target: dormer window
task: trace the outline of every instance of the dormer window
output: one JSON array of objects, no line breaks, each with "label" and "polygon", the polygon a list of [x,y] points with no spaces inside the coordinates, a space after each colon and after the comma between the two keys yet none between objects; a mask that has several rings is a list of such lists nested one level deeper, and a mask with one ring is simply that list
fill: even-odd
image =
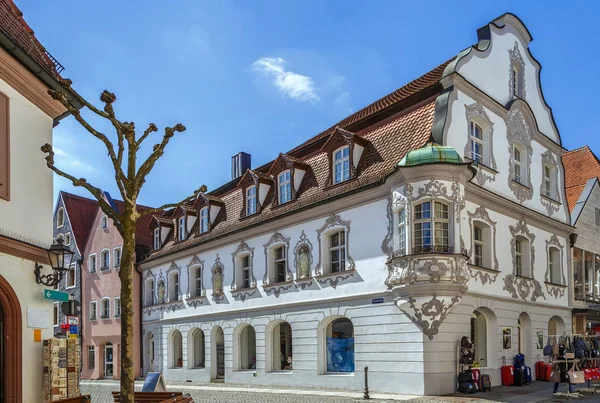
[{"label": "dormer window", "polygon": [[208,207],[203,207],[200,212],[200,233],[204,233],[208,231],[209,229],[209,211]]},{"label": "dormer window", "polygon": [[322,150],[327,152],[330,166],[330,178],[328,182],[329,185],[336,185],[355,178],[358,174],[358,170],[360,161],[368,142],[367,140],[347,130],[337,127],[323,146]]},{"label": "dormer window", "polygon": [[278,178],[279,200],[279,204],[283,204],[289,202],[292,197],[290,177],[290,172],[291,171],[287,170],[279,174]]},{"label": "dormer window", "polygon": [[153,239],[154,249],[156,250],[160,249],[160,227],[158,227],[154,229],[154,234]]},{"label": "dormer window", "polygon": [[256,187],[255,185],[251,186],[246,189],[246,214],[247,216],[255,214],[257,212]]},{"label": "dormer window", "polygon": [[186,227],[185,229],[186,223],[186,218],[187,217],[183,216],[179,218],[178,223],[178,231],[179,231],[178,235],[178,239],[181,241],[185,240],[186,238]]},{"label": "dormer window", "polygon": [[350,179],[350,166],[349,151],[349,147],[343,147],[334,152],[334,185]]},{"label": "dormer window", "polygon": [[64,208],[62,207],[60,207],[57,212],[57,228],[62,228],[60,227],[64,226]]}]

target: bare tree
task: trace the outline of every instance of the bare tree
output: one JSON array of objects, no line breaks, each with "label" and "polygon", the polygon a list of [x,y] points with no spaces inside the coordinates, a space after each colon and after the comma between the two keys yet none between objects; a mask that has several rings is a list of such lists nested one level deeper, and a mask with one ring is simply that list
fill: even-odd
[{"label": "bare tree", "polygon": [[[121,285],[121,370],[120,382],[121,402],[134,403],[134,355],[135,357],[133,334],[134,328],[132,279],[135,262],[136,224],[141,215],[160,213],[167,209],[174,208],[193,200],[207,188],[203,185],[192,195],[177,203],[166,204],[157,208],[146,209],[140,212],[137,208],[137,199],[148,175],[164,152],[167,145],[175,134],[186,130],[185,126],[178,124],[172,127],[166,127],[161,142],[154,145],[152,153],[137,167],[137,155],[143,143],[151,133],[159,131],[154,123],[150,123],[141,136],[136,138],[135,124],[131,122],[122,122],[116,116],[112,105],[116,100],[116,95],[106,90],[101,93],[100,100],[104,105],[103,109],[99,109],[86,100],[71,87],[72,83],[70,79],[62,79],[61,83],[66,91],[48,90],[49,94],[64,105],[78,122],[93,136],[103,143],[113,166],[115,180],[124,203],[124,210],[120,212],[113,209],[103,196],[103,191],[83,178],[78,178],[54,166],[54,153],[50,144],[46,144],[40,148],[46,155],[47,166],[58,175],[69,180],[77,187],[83,187],[92,194],[105,214],[112,219],[123,240],[121,268],[119,273]],[[109,121],[116,132],[117,144],[116,148],[105,134],[97,130],[81,115],[81,111],[69,103],[66,93],[67,90],[86,108],[94,114]]]}]

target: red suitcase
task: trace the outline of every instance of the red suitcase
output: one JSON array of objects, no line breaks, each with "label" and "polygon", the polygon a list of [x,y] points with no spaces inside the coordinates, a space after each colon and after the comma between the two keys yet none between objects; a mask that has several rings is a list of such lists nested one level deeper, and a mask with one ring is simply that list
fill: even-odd
[{"label": "red suitcase", "polygon": [[546,374],[545,379],[546,381],[550,381],[552,372],[553,372],[553,368],[552,364],[548,363],[547,362],[545,372]]},{"label": "red suitcase", "polygon": [[479,387],[480,383],[480,376],[481,374],[480,369],[472,368],[471,369],[473,379],[477,386]]},{"label": "red suitcase", "polygon": [[503,365],[501,368],[501,375],[502,385],[505,386],[513,386],[514,382],[514,369],[513,365],[506,365],[506,360],[504,356],[503,359]]},{"label": "red suitcase", "polygon": [[535,366],[536,380],[547,381],[546,376],[546,363],[542,361],[540,361],[535,363]]}]

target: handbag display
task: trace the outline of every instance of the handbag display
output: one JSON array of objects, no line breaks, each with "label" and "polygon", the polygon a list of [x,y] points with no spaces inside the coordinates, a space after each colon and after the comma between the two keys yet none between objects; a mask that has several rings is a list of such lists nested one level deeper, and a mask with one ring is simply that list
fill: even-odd
[{"label": "handbag display", "polygon": [[556,383],[560,383],[561,381],[561,371],[559,365],[556,363],[554,363],[552,368],[552,372],[550,376],[550,382]]},{"label": "handbag display", "polygon": [[584,372],[580,370],[577,364],[578,363],[575,363],[572,369],[567,372],[570,384],[584,384],[585,382],[585,376]]}]

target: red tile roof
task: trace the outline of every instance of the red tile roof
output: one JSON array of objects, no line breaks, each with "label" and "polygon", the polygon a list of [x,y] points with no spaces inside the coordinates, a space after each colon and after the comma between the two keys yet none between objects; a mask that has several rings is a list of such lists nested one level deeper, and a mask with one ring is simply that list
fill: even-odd
[{"label": "red tile roof", "polygon": [[578,149],[563,153],[562,160],[565,172],[565,185],[569,210],[572,211],[580,196],[588,180],[595,177],[600,178],[600,161],[587,145]]},{"label": "red tile roof", "polygon": [[72,231],[77,243],[77,246],[82,254],[85,248],[90,230],[96,215],[98,204],[96,200],[94,200],[69,193],[60,191],[70,222]]},{"label": "red tile roof", "polygon": [[33,31],[23,19],[23,14],[14,3],[12,0],[0,0],[0,30],[8,36],[20,48],[45,70],[53,76],[59,77],[63,67],[46,50],[36,38]]}]

